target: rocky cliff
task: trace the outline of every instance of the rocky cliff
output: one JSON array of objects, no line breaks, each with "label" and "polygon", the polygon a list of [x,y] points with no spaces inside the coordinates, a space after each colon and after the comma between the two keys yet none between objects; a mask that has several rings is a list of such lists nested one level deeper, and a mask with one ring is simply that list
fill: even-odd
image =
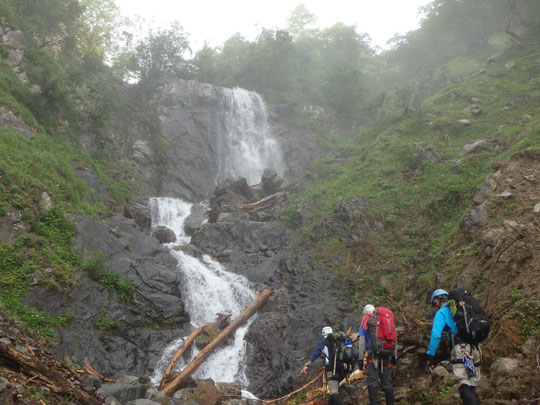
[{"label": "rocky cliff", "polygon": [[[224,180],[222,150],[235,125],[228,116],[240,107],[231,101],[231,90],[195,81],[175,80],[163,82],[150,96],[141,96],[137,89],[128,90],[132,103],[122,107],[121,113],[116,117],[112,148],[119,157],[135,162],[137,172],[136,180],[140,184],[143,194],[180,197],[192,201],[209,197],[219,181]],[[268,131],[276,141],[282,152],[279,167],[271,167],[286,179],[292,179],[300,175],[312,161],[324,153],[316,141],[316,135],[313,131],[296,127],[287,123],[289,117],[297,113],[294,107],[266,105],[265,118]],[[231,148],[241,149],[243,145],[232,140]],[[270,159],[271,164],[275,164],[275,159]],[[251,97],[257,97],[254,92]]]}]

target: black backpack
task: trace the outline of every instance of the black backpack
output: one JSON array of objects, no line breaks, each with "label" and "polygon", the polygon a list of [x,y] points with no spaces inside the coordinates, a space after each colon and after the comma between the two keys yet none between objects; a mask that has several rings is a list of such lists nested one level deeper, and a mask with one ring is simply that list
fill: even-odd
[{"label": "black backpack", "polygon": [[462,288],[457,288],[449,291],[449,306],[455,321],[458,331],[457,335],[463,342],[476,345],[484,340],[488,336],[490,328],[490,322],[480,304],[470,295],[468,291]]},{"label": "black backpack", "polygon": [[352,373],[359,357],[358,349],[353,344],[351,338],[344,332],[337,332],[332,335],[332,341],[334,353],[334,374],[338,375],[342,377],[345,375]]}]

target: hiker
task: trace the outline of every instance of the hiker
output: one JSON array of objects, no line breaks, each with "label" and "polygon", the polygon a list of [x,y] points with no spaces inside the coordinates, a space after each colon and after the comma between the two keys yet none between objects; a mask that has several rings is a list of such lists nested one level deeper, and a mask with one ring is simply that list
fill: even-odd
[{"label": "hiker", "polygon": [[376,323],[380,318],[379,312],[384,313],[388,311],[391,315],[391,311],[382,307],[375,308],[373,305],[369,304],[363,308],[363,315],[360,327],[358,333],[358,348],[360,355],[359,366],[360,370],[364,370],[364,363],[363,354],[367,349],[367,381],[369,400],[370,405],[377,405],[378,387],[379,379],[386,398],[386,405],[394,405],[394,393],[392,385],[391,367],[396,365],[397,353],[397,345],[395,332],[395,328],[393,324],[393,315],[391,316],[392,322],[391,328],[393,331],[393,338],[390,338],[387,344],[381,342],[380,349],[375,349],[380,345],[376,345],[374,340],[378,340],[377,336],[380,336]]},{"label": "hiker", "polygon": [[339,393],[339,383],[342,378],[341,373],[337,366],[337,360],[334,356],[333,331],[329,325],[322,328],[322,336],[315,350],[310,356],[306,363],[301,370],[301,373],[306,374],[309,366],[318,358],[321,357],[325,364],[327,384],[330,394],[329,405],[343,405],[343,401]]},{"label": "hiker", "polygon": [[481,352],[479,346],[463,342],[458,335],[458,329],[451,311],[448,305],[449,294],[446,290],[438,289],[431,294],[431,305],[438,309],[434,317],[429,348],[427,352],[427,365],[430,372],[433,372],[436,351],[439,345],[443,331],[446,331],[449,340],[452,344],[451,355],[451,360],[454,378],[458,381],[459,385],[458,391],[464,405],[475,405],[480,404],[480,400],[476,390],[476,386],[480,376],[480,370]]}]

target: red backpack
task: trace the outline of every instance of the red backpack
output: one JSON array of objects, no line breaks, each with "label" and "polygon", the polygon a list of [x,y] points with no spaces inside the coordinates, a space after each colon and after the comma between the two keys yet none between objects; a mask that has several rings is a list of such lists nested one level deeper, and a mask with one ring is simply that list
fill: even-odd
[{"label": "red backpack", "polygon": [[368,321],[368,326],[370,334],[371,344],[370,344],[372,352],[376,355],[381,356],[386,356],[391,355],[395,352],[396,339],[397,337],[394,322],[394,317],[392,311],[383,307],[376,307],[376,312],[372,315]]}]

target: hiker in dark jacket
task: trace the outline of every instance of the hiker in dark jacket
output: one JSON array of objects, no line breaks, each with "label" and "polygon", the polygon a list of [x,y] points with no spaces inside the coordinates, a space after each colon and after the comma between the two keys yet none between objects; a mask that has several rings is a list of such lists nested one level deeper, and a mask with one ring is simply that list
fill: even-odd
[{"label": "hiker in dark jacket", "polygon": [[333,330],[329,325],[322,328],[322,337],[318,343],[317,347],[313,353],[312,353],[304,366],[301,370],[301,373],[306,374],[309,366],[318,358],[322,358],[325,364],[326,375],[327,379],[327,386],[330,394],[329,405],[343,405],[343,401],[339,393],[339,383],[341,379],[334,360],[334,352],[332,340]]},{"label": "hiker in dark jacket", "polygon": [[434,358],[441,339],[441,334],[446,331],[449,339],[452,343],[451,360],[454,378],[458,383],[460,396],[464,405],[476,405],[480,404],[480,400],[476,391],[476,386],[480,377],[480,370],[481,352],[479,346],[460,342],[457,335],[458,330],[448,304],[448,292],[442,289],[436,289],[431,296],[431,302],[433,307],[438,308],[434,318],[431,333],[430,344],[427,353],[427,365],[430,372],[434,369]]},{"label": "hiker in dark jacket", "polygon": [[363,356],[366,349],[368,353],[367,362],[367,382],[370,405],[378,405],[378,382],[380,378],[382,388],[385,394],[386,405],[394,405],[394,393],[392,385],[391,367],[396,365],[396,357],[397,353],[395,348],[393,356],[380,357],[375,355],[371,349],[371,338],[368,326],[369,318],[375,314],[377,309],[372,305],[369,304],[364,307],[362,321],[358,333],[358,349],[360,354],[359,367],[361,371],[364,367],[364,363]]}]

